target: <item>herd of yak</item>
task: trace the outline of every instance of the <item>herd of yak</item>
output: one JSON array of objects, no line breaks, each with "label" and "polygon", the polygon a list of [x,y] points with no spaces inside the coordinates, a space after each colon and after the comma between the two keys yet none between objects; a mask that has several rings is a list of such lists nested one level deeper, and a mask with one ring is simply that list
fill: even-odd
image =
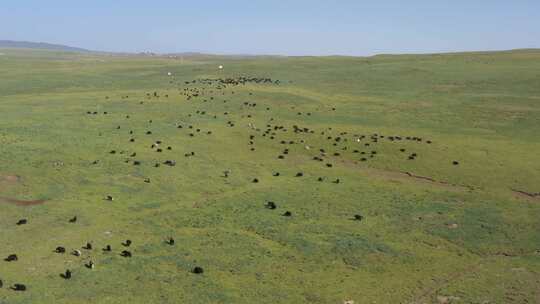
[{"label": "herd of yak", "polygon": [[[433,142],[416,136],[385,135],[379,134],[353,134],[335,131],[330,127],[323,130],[317,130],[297,125],[287,126],[280,124],[272,117],[267,117],[267,122],[264,128],[257,127],[252,121],[240,128],[247,130],[246,145],[250,151],[255,151],[255,140],[273,141],[273,147],[280,147],[281,152],[274,157],[283,161],[290,155],[292,146],[299,145],[305,153],[311,154],[312,160],[327,168],[332,168],[342,155],[349,152],[356,160],[365,162],[378,156],[375,148],[378,142],[385,140],[398,143],[402,141],[430,144]],[[202,105],[218,102],[218,98],[224,98],[219,102],[237,105],[240,110],[255,109],[260,105],[253,101],[253,93],[248,94],[250,101],[238,101],[228,100],[223,96],[230,95],[231,99],[236,93],[233,88],[248,84],[280,86],[281,81],[268,78],[245,77],[210,79],[201,79],[190,81],[177,82],[173,76],[167,80],[189,102],[198,102]],[[133,166],[174,167],[180,162],[176,159],[169,157],[157,162],[150,162],[137,158],[137,153],[116,149],[105,151],[103,157],[118,155],[125,156],[122,161]],[[161,155],[177,155],[172,145],[163,142],[151,129],[136,135],[133,130],[126,130],[126,141],[137,146],[137,135],[150,136],[156,139],[149,147],[137,147],[150,149]],[[97,250],[94,244],[90,242],[78,249],[67,249],[61,245],[50,249],[60,255],[69,254],[79,257],[87,253],[98,250],[105,254],[112,254],[114,247],[108,244]],[[212,130],[203,130],[185,122],[178,122],[172,127],[180,129],[181,135],[207,140],[213,134]],[[226,118],[225,126],[229,128],[238,127],[234,119],[230,117],[250,119],[255,114],[235,115],[231,112],[226,111],[218,115]],[[132,244],[132,240],[125,240],[116,254],[130,259],[134,254],[129,249]],[[160,98],[169,98],[170,93],[164,94],[155,91],[146,93],[140,104]],[[210,118],[219,119],[217,114],[212,115],[205,110],[197,110],[196,112],[185,114],[193,120],[198,116],[210,115]],[[412,161],[418,157],[418,153],[406,151],[402,146],[395,152],[404,154],[404,159]],[[27,291],[27,285],[18,282],[9,284],[11,289],[17,291]],[[14,252],[5,257],[5,263],[15,263],[21,258]],[[65,280],[71,279],[74,274],[70,268],[58,275]],[[277,203],[270,201],[260,207],[272,210],[277,209]],[[331,148],[316,147],[311,144],[325,140]],[[203,274],[203,267],[197,266],[189,270],[195,274]],[[87,111],[86,115],[108,115],[110,112]],[[362,221],[365,217],[360,214],[352,214],[351,220]],[[88,261],[83,266],[92,270],[97,265],[92,261]],[[163,242],[173,247],[175,242],[173,237],[168,237]],[[29,219],[21,219],[15,225],[30,225]],[[183,154],[187,158],[196,156],[195,150]],[[231,170],[222,171],[224,179],[230,176]],[[287,217],[293,216],[292,211],[286,211],[280,215]],[[298,116],[303,115],[312,116],[311,112],[296,112]],[[315,179],[321,183],[327,180],[324,175]],[[77,224],[77,216],[67,220],[73,224]],[[297,172],[294,176],[298,178],[304,177],[304,172]],[[338,184],[343,181],[339,178],[334,178],[331,182]],[[283,174],[275,170],[272,175],[277,178]],[[103,198],[108,201],[115,200],[110,194]],[[270,107],[264,107],[264,113],[272,113]],[[251,183],[260,183],[259,178],[253,177]],[[336,111],[335,107],[328,107],[325,111]],[[146,177],[143,182],[151,183],[150,177]],[[0,277],[0,289],[5,284]],[[122,126],[118,125],[115,129],[123,131]],[[129,99],[129,95],[123,95],[121,99]],[[126,120],[131,118],[129,114],[124,114]],[[93,165],[99,164],[100,160],[94,160]],[[458,165],[458,161],[453,161],[453,165]],[[152,125],[153,120],[147,122]]]}]

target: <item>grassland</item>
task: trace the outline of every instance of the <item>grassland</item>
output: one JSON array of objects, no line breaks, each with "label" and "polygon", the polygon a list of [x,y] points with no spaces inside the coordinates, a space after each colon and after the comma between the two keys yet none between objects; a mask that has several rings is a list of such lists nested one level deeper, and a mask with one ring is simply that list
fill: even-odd
[{"label": "grassland", "polygon": [[[366,58],[338,57],[191,57],[181,60],[155,57],[128,57],[5,49],[0,58],[0,258],[16,252],[18,262],[0,262],[0,303],[341,303],[346,300],[367,303],[540,303],[540,197],[533,194],[540,192],[540,52],[535,50],[434,55],[384,55]],[[223,89],[193,80],[243,77],[270,78],[279,82],[227,86]],[[96,248],[80,257],[52,252],[58,245],[77,250],[89,241]],[[133,258],[120,257],[121,241],[131,239]],[[15,283],[27,284],[27,292],[17,292],[7,288]],[[158,140],[164,142],[162,154],[150,147]],[[323,162],[313,160],[321,148],[327,152]],[[73,279],[64,281],[59,274],[72,269]],[[202,276],[190,272],[196,265],[205,268]],[[265,208],[267,200],[277,203],[276,211]],[[293,125],[315,131],[293,133]],[[91,259],[97,266],[92,271],[83,265]],[[200,91],[200,96],[188,98],[184,92]],[[100,251],[107,244],[114,246],[111,254]],[[162,165],[165,160],[176,160],[176,167]],[[175,246],[165,244],[166,237],[175,237]],[[21,218],[29,219],[27,225],[14,225]],[[356,213],[364,217],[362,221],[351,220]],[[418,155],[413,161],[407,158],[412,152]],[[291,218],[280,215],[290,210]],[[67,220],[77,215],[76,224]],[[272,130],[262,137],[269,124]],[[103,199],[110,194],[114,201]]]}]

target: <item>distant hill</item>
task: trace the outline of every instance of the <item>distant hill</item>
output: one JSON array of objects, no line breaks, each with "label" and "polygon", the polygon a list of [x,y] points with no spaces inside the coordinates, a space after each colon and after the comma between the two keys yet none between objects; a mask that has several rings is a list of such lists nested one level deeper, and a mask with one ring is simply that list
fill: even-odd
[{"label": "distant hill", "polygon": [[75,52],[93,52],[86,49],[68,46],[63,45],[46,43],[40,42],[15,41],[7,40],[0,40],[0,48],[18,48],[35,49],[54,50],[58,51]]},{"label": "distant hill", "polygon": [[29,49],[48,50],[69,52],[88,53],[102,54],[124,56],[150,56],[174,58],[188,57],[207,58],[225,57],[238,59],[251,58],[268,58],[291,57],[376,57],[399,56],[404,56],[425,55],[432,56],[470,54],[486,54],[509,53],[535,53],[540,52],[538,48],[517,49],[493,51],[461,51],[451,52],[429,53],[384,53],[365,56],[337,55],[326,55],[320,56],[302,55],[290,56],[284,55],[262,54],[221,54],[197,52],[160,53],[146,52],[141,52],[137,53],[131,52],[121,52],[95,51],[82,48],[50,43],[6,40],[0,40],[0,49],[5,48],[20,48]]}]

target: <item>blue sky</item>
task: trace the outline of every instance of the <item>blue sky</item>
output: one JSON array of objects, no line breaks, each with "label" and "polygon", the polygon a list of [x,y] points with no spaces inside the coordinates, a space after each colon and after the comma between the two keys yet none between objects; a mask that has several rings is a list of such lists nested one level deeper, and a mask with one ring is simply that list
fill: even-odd
[{"label": "blue sky", "polygon": [[136,52],[140,51],[167,52],[195,51],[225,54],[341,55],[370,55],[380,53],[414,53],[525,48],[540,48],[540,0],[412,0],[348,1],[295,0],[283,1],[276,0],[178,1],[156,0],[152,1],[124,0],[0,0],[0,39],[35,41],[66,44],[95,50]]}]

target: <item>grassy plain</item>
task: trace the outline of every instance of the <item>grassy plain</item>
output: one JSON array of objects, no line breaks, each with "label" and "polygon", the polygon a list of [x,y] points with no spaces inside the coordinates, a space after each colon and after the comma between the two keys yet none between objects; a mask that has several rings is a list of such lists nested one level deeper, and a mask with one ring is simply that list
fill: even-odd
[{"label": "grassy plain", "polygon": [[[0,57],[0,258],[16,252],[18,262],[0,262],[0,303],[341,303],[346,300],[368,303],[540,303],[540,195],[540,141],[540,50],[524,50],[508,52],[419,55],[383,55],[363,58],[343,57],[244,57],[194,56],[183,60],[155,57],[131,57],[5,49]],[[199,79],[237,78],[241,76],[271,78],[281,83],[249,83],[217,90],[215,85],[190,82]],[[58,246],[79,250],[88,241],[96,247],[79,257],[52,252]],[[131,238],[133,258],[120,257],[121,242]],[[27,292],[17,292],[7,288],[15,283],[27,284]],[[200,96],[187,99],[185,89],[200,90]],[[67,268],[74,272],[71,281],[59,277]],[[321,148],[327,152],[323,162],[313,160]],[[162,141],[162,154],[149,147],[158,140]],[[153,166],[166,160],[176,160],[176,166]],[[205,268],[202,276],[190,272],[194,265]],[[265,209],[266,201],[276,202],[277,210]],[[90,259],[97,264],[92,271],[83,266]],[[173,247],[163,242],[170,235],[177,241]],[[293,125],[315,131],[294,133]],[[107,244],[114,246],[111,254],[100,251]],[[14,225],[21,218],[28,218],[28,225]],[[365,216],[362,221],[351,220],[356,213]],[[293,212],[291,217],[280,216],[285,211]],[[222,177],[225,170],[232,171],[228,178]],[[67,221],[77,215],[77,224]],[[269,124],[272,130],[262,137]],[[418,136],[422,141],[406,140]],[[273,129],[282,125],[286,131]]]}]

